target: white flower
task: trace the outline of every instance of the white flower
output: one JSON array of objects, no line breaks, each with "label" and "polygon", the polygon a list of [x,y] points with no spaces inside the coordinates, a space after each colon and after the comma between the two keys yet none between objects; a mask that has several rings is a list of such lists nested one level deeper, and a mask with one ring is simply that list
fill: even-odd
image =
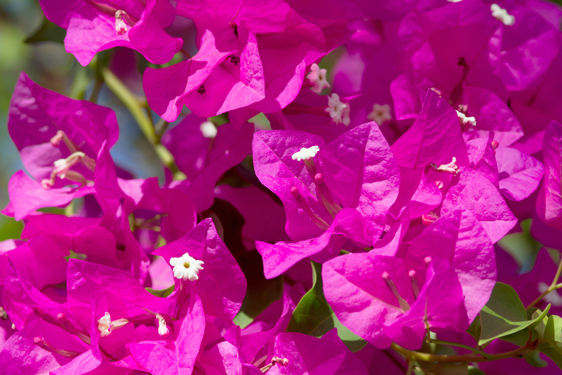
[{"label": "white flower", "polygon": [[204,138],[212,138],[216,137],[218,131],[216,127],[213,123],[209,121],[204,121],[200,126],[200,130]]},{"label": "white flower", "polygon": [[497,4],[493,4],[489,7],[492,12],[492,16],[503,23],[504,25],[509,26],[513,25],[515,22],[515,17],[509,14],[506,9],[502,8],[498,5]]},{"label": "white flower", "polygon": [[295,160],[299,161],[308,160],[314,157],[319,151],[320,150],[318,146],[312,146],[309,148],[302,148],[297,152],[292,155],[292,159]]},{"label": "white flower", "polygon": [[316,63],[311,64],[311,70],[307,77],[313,86],[311,90],[319,95],[324,88],[330,88],[330,84],[327,82],[326,77],[327,69],[320,69]]},{"label": "white flower", "polygon": [[334,93],[330,96],[328,96],[328,106],[325,110],[330,116],[336,124],[342,123],[347,127],[350,123],[350,119],[349,115],[350,111],[349,105],[341,102],[338,94]]},{"label": "white flower", "polygon": [[381,105],[377,103],[373,104],[373,108],[372,112],[368,114],[367,118],[370,120],[375,121],[379,126],[383,124],[384,122],[389,121],[392,119],[390,105],[388,104]]},{"label": "white flower", "polygon": [[197,260],[192,257],[187,253],[178,258],[174,257],[170,259],[170,263],[173,267],[174,276],[178,279],[193,281],[198,280],[198,274],[200,270],[203,270],[202,264],[205,262]]}]

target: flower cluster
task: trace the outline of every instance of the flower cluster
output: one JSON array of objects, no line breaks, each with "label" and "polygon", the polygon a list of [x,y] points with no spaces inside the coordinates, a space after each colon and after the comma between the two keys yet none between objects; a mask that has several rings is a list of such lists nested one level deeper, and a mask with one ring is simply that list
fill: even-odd
[{"label": "flower cluster", "polygon": [[[7,126],[25,169],[12,175],[8,187],[10,202],[1,212],[25,223],[21,238],[0,242],[0,374],[175,374],[180,375],[337,374],[448,374],[452,371],[497,374],[557,373],[562,366],[562,296],[557,294],[562,244],[562,7],[542,0],[522,1],[314,0],[144,0],[140,1],[40,0],[46,18],[66,30],[65,48],[130,110],[162,163],[165,178],[137,178],[114,162],[111,151],[120,136],[116,112],[91,100],[75,100],[42,87],[22,73],[13,92]],[[535,249],[529,254],[512,248],[513,238]],[[134,65],[114,51],[135,50]],[[147,99],[129,88],[132,79]],[[528,268],[519,270],[514,258]]]}]

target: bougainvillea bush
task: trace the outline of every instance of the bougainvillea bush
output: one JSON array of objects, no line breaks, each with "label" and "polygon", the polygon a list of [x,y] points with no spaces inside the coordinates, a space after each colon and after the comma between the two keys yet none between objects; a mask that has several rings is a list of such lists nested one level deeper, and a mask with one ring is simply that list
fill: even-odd
[{"label": "bougainvillea bush", "polygon": [[[88,73],[77,100],[43,88],[22,72],[12,94],[7,126],[25,169],[15,173],[8,183],[9,203],[1,213],[24,223],[21,238],[0,242],[0,374],[304,375],[429,374],[562,374],[562,258],[562,7],[544,0],[481,1],[477,0],[39,0],[50,30],[65,30],[64,47]],[[153,149],[149,153],[160,162],[164,177],[138,178],[115,162],[111,151],[121,135],[114,109],[97,104],[101,89],[114,99],[108,103],[128,109]]]}]

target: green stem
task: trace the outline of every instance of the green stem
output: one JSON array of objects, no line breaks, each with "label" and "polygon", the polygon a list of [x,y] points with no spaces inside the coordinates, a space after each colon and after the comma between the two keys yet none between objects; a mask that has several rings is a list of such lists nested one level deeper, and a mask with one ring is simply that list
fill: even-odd
[{"label": "green stem", "polygon": [[543,299],[543,298],[551,292],[558,289],[562,288],[562,283],[558,284],[558,281],[562,272],[562,260],[561,260],[554,278],[549,288],[538,297],[526,307],[526,310],[528,310]]},{"label": "green stem", "polygon": [[[187,178],[179,169],[176,164],[173,156],[167,148],[160,143],[160,139],[157,136],[150,115],[150,110],[147,105],[146,101],[140,100],[130,91],[124,83],[107,68],[104,68],[101,72],[107,86],[123,103],[136,121],[146,138],[153,147],[157,155],[160,159],[170,170],[176,180],[183,180]],[[145,108],[146,112],[142,109]]]},{"label": "green stem", "polygon": [[151,144],[155,144],[155,136],[153,127],[143,110],[136,96],[128,89],[124,83],[107,68],[104,68],[101,72],[107,86],[123,103],[127,108],[139,126],[144,135]]},{"label": "green stem", "polygon": [[94,80],[94,84],[89,100],[90,102],[97,103],[99,94],[103,85],[103,80],[95,78],[97,79]]},{"label": "green stem", "polygon": [[480,350],[476,348],[470,347],[470,346],[458,343],[434,339],[429,339],[430,343],[436,343],[434,344],[453,346],[463,348],[479,354],[483,356],[483,357],[487,359],[491,359],[491,355]]},{"label": "green stem", "polygon": [[493,354],[488,358],[482,356],[468,355],[439,355],[412,351],[404,348],[392,342],[391,348],[406,357],[406,359],[411,360],[430,362],[482,362],[507,358],[516,357],[529,349],[525,346],[521,347],[512,351],[497,354]]},{"label": "green stem", "polygon": [[408,367],[406,373],[406,375],[411,375],[413,371],[414,367],[415,360],[411,359],[408,362]]}]

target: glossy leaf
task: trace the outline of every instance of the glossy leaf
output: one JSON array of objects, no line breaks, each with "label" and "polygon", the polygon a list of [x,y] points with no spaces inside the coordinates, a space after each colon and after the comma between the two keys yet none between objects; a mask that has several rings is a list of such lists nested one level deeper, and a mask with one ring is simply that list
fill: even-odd
[{"label": "glossy leaf", "polygon": [[312,261],[314,283],[312,288],[304,295],[295,309],[292,316],[287,329],[288,332],[298,332],[317,337],[322,337],[326,333],[335,327],[338,329],[338,335],[340,338],[349,349],[355,352],[363,348],[368,343],[358,336],[354,334],[340,322],[327,302],[323,292],[322,271],[322,265]]},{"label": "glossy leaf", "polygon": [[550,358],[562,369],[562,318],[558,316],[553,315],[549,317],[545,327],[544,335],[543,339],[539,345],[538,350],[545,354]]},{"label": "glossy leaf", "polygon": [[528,328],[532,329],[542,321],[549,309],[549,307],[539,316],[535,319],[528,320],[525,308],[514,289],[510,286],[502,283],[497,283],[488,302],[480,313],[481,317],[482,333],[479,341],[479,345],[483,345],[495,339],[511,335]]}]

